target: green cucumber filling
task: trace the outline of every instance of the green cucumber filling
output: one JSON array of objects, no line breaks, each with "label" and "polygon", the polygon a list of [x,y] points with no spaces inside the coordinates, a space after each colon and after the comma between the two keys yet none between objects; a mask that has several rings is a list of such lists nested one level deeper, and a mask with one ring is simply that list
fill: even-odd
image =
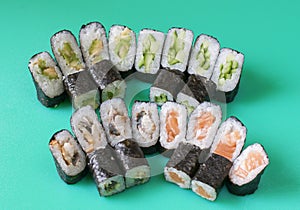
[{"label": "green cucumber filling", "polygon": [[155,96],[154,99],[155,102],[158,103],[165,103],[167,100],[167,95],[163,93],[158,96]]},{"label": "green cucumber filling", "polygon": [[140,68],[144,66],[146,74],[150,72],[150,67],[155,58],[155,55],[158,50],[159,46],[159,44],[158,42],[152,34],[149,34],[143,41],[142,46],[143,44],[143,53],[140,60],[138,64],[139,69]]},{"label": "green cucumber filling", "polygon": [[173,43],[169,49],[168,56],[168,61],[169,65],[174,65],[178,63],[182,63],[184,60],[185,55],[183,49],[184,51],[185,42],[184,44],[185,35],[186,35],[184,30],[181,30],[179,34],[178,35],[176,30],[174,30],[173,37]]},{"label": "green cucumber filling", "polygon": [[210,66],[210,53],[208,49],[209,45],[208,41],[205,41],[201,44],[200,49],[197,55],[196,54],[196,58],[199,62],[199,70],[208,70]]},{"label": "green cucumber filling", "polygon": [[37,64],[40,70],[40,73],[44,76],[51,80],[53,79],[57,79],[59,78],[57,72],[56,72],[54,67],[49,67],[46,65],[46,61],[42,59],[38,59]]},{"label": "green cucumber filling", "polygon": [[94,64],[102,60],[102,56],[101,58],[100,54],[104,47],[102,40],[98,39],[94,39],[91,44],[88,51],[90,56],[92,60],[93,65]]},{"label": "green cucumber filling", "polygon": [[66,42],[64,44],[63,42],[63,47],[59,49],[58,50],[61,56],[63,57],[67,64],[68,65],[72,68],[76,70],[79,70],[83,68],[82,63],[81,65],[80,59],[79,59],[74,51],[71,46],[70,43]]},{"label": "green cucumber filling", "polygon": [[195,107],[190,105],[188,101],[186,100],[184,101],[183,101],[180,103],[186,107],[189,114],[194,111]]},{"label": "green cucumber filling", "polygon": [[224,85],[225,81],[231,79],[233,74],[236,72],[239,66],[238,62],[234,59],[234,55],[231,54],[226,57],[226,62],[220,65],[220,69],[219,82],[220,85]]},{"label": "green cucumber filling", "polygon": [[116,46],[114,50],[115,54],[118,55],[119,58],[123,60],[127,55],[129,51],[130,47],[130,45],[132,38],[130,35],[130,30],[127,28],[125,28],[120,34],[120,35],[116,37],[116,42],[117,42]]},{"label": "green cucumber filling", "polygon": [[126,87],[125,82],[121,80],[117,80],[117,81],[110,83],[107,87],[103,89],[102,94],[102,102],[103,102],[110,99],[118,97],[123,98],[124,98],[125,89]]}]

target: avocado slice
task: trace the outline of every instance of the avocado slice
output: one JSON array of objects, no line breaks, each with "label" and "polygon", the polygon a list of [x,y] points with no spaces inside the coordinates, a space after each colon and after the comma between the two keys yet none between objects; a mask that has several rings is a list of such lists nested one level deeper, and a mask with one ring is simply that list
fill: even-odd
[{"label": "avocado slice", "polygon": [[82,69],[83,67],[79,59],[76,55],[76,54],[72,48],[70,43],[68,42],[64,42],[63,45],[63,47],[59,49],[58,50],[60,54],[65,60],[67,64],[68,65],[72,67],[73,69],[78,70]]},{"label": "avocado slice", "polygon": [[130,48],[130,44],[132,37],[130,35],[130,30],[127,28],[125,28],[120,34],[120,35],[116,37],[116,42],[117,42],[116,46],[114,50],[115,54],[119,56],[122,60],[126,57],[128,53]]},{"label": "avocado slice", "polygon": [[57,79],[59,78],[57,72],[56,72],[54,67],[47,67],[46,62],[46,61],[42,59],[38,59],[38,62],[37,63],[42,75],[47,77],[51,80],[53,79]]}]

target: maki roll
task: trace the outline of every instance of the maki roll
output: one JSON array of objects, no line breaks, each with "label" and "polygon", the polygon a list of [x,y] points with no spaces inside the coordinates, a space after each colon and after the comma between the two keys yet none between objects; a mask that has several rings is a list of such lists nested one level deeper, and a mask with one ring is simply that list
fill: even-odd
[{"label": "maki roll", "polygon": [[89,105],[90,105],[95,109],[98,107],[100,102],[99,99],[100,98],[98,89],[91,76],[88,71],[81,71],[65,76],[64,81],[64,85],[72,103],[74,109],[77,109],[84,106]]},{"label": "maki roll", "polygon": [[123,98],[125,97],[126,85],[125,81],[122,78],[118,70],[109,60],[103,60],[89,68],[89,72],[92,76],[99,89],[103,92],[101,94],[101,98],[102,102],[103,102],[109,99],[116,98]]},{"label": "maki roll", "polygon": [[183,72],[186,70],[187,65],[194,36],[192,31],[184,28],[171,28],[168,32],[163,49],[162,59],[161,64],[164,68],[171,69],[175,69],[180,71]]},{"label": "maki roll", "polygon": [[125,190],[125,184],[123,175],[123,168],[119,164],[120,161],[117,156],[115,151],[111,146],[107,144],[104,148],[100,148],[93,152],[87,155],[88,165],[93,177],[95,183],[96,183],[98,191],[101,196],[110,196],[117,193],[121,192]]},{"label": "maki roll", "polygon": [[86,66],[85,67],[80,49],[74,36],[70,31],[66,30],[63,30],[58,32],[51,37],[51,47],[54,55],[59,65],[61,70],[64,75],[65,76],[84,70]]},{"label": "maki roll", "polygon": [[54,160],[56,167],[58,173],[61,179],[68,184],[73,184],[79,181],[85,176],[86,172],[86,158],[84,153],[78,143],[74,138],[71,133],[67,130],[61,130],[53,134],[49,142],[49,148]]},{"label": "maki roll", "polygon": [[98,120],[97,114],[96,114],[94,109],[90,106],[86,106],[77,110],[73,113],[70,122],[71,120],[71,126],[73,131],[85,153],[89,154],[95,151],[100,148],[104,148],[106,146],[107,142],[106,136],[103,129],[101,124]]},{"label": "maki roll", "polygon": [[229,191],[234,194],[239,195],[243,195],[250,194],[254,193],[257,189],[260,181],[261,176],[268,165],[269,161],[268,156],[262,145],[255,143],[255,144],[248,146],[233,163],[233,165],[229,173],[229,179],[226,184]]},{"label": "maki roll", "polygon": [[125,179],[126,187],[127,188],[147,182],[150,178],[150,168],[148,162],[144,156],[144,155],[138,144],[134,141],[130,139],[127,139],[123,141],[118,143],[114,146],[116,152],[125,170],[124,175]]},{"label": "maki roll", "polygon": [[92,22],[85,25],[82,25],[79,35],[80,45],[81,51],[86,64],[89,69],[92,65],[93,65],[104,59],[109,59],[108,45],[107,40],[106,33],[105,29],[101,23],[97,22]]},{"label": "maki roll", "polygon": [[228,48],[225,48],[221,49],[220,53],[216,62],[211,80],[217,85],[217,90],[218,90],[224,93],[226,97],[226,102],[232,102],[234,99],[238,91],[242,69],[244,61],[244,55],[241,53],[237,51]]},{"label": "maki roll", "polygon": [[158,75],[155,80],[150,89],[150,99],[151,101],[156,103],[159,105],[161,105],[167,101],[173,101],[177,95],[180,90],[182,89],[185,84],[184,80],[183,75],[179,74],[177,74],[173,71],[169,71],[164,69],[161,69],[158,74]]},{"label": "maki roll", "polygon": [[220,50],[220,45],[217,39],[211,36],[203,34],[202,34],[197,37],[197,38],[191,53],[191,56],[189,62],[188,68],[188,72],[189,74],[193,74],[205,77],[205,78],[210,79],[213,72],[214,67]]},{"label": "maki roll", "polygon": [[211,145],[213,141],[217,131],[222,119],[222,111],[220,106],[209,102],[203,102],[193,111],[190,117],[188,124],[187,134],[186,137],[188,142],[195,145],[199,146],[202,149],[208,149]]},{"label": "maki roll", "polygon": [[166,167],[164,169],[164,175],[166,180],[170,182],[174,183],[178,185],[182,188],[190,188],[191,178],[193,177],[197,170],[199,166],[199,159],[201,151],[201,149],[197,146],[190,144],[186,142],[180,142],[178,146],[171,157],[167,163]]},{"label": "maki roll", "polygon": [[113,99],[103,102],[100,107],[100,113],[102,121],[106,134],[108,138],[108,142],[113,146],[117,143],[127,139],[131,139],[132,138],[132,134],[131,123],[125,103],[122,99],[118,98],[113,98]]},{"label": "maki roll", "polygon": [[172,149],[176,149],[179,143],[186,140],[185,139],[186,134],[187,112],[185,106],[178,104],[174,102],[166,102],[166,103],[162,105],[160,113],[160,140],[159,138],[160,143],[163,148],[168,150]]},{"label": "maki roll", "polygon": [[140,72],[146,73],[155,74],[157,73],[160,67],[161,58],[162,50],[164,42],[165,35],[161,32],[149,29],[144,29],[140,31],[138,39],[137,49],[135,63],[135,69]]},{"label": "maki roll", "polygon": [[109,35],[109,49],[110,59],[112,63],[112,64],[116,66],[118,70],[122,72],[131,70],[133,66],[136,52],[136,37],[134,32],[129,28],[125,26],[119,25],[114,25],[110,28]]},{"label": "maki roll", "polygon": [[56,63],[53,59],[48,52],[41,52],[31,57],[28,66],[30,72],[36,89],[38,99],[44,106],[49,107],[55,107],[65,99],[65,95],[63,83],[62,79],[63,77]]}]

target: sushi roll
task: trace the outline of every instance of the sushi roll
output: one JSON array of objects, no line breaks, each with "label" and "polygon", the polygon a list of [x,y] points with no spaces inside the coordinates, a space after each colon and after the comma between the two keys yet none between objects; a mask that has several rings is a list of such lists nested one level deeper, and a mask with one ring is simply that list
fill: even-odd
[{"label": "sushi roll", "polygon": [[137,102],[135,102],[132,107],[132,123],[133,139],[137,142],[139,146],[145,149],[150,147],[154,147],[158,140],[159,136],[159,118],[157,106],[155,103]]},{"label": "sushi roll", "polygon": [[217,90],[222,92],[225,94],[226,98],[226,102],[232,102],[234,99],[238,91],[244,60],[244,55],[241,53],[237,51],[228,48],[224,48],[222,49],[221,49],[220,53],[216,62],[211,80],[217,85]]},{"label": "sushi roll", "polygon": [[159,105],[161,105],[167,101],[173,101],[177,95],[180,90],[182,89],[185,84],[184,80],[183,75],[179,74],[177,74],[173,71],[169,71],[164,69],[161,69],[158,74],[155,80],[150,89],[150,101],[157,103]]},{"label": "sushi roll", "polygon": [[125,170],[124,173],[126,188],[145,183],[150,179],[150,168],[148,162],[144,156],[144,155],[138,144],[134,141],[130,139],[126,139],[126,140],[120,142],[115,145],[114,148]]},{"label": "sushi roll", "polygon": [[269,159],[267,154],[262,145],[256,143],[247,147],[233,163],[233,165],[229,173],[229,179],[226,184],[229,191],[234,194],[239,195],[243,195],[250,194],[254,193],[257,189],[262,175],[265,169],[269,163]]},{"label": "sushi roll", "polygon": [[41,52],[31,57],[28,66],[30,72],[36,89],[38,99],[44,106],[49,107],[55,107],[65,99],[65,94],[63,82],[63,77],[61,72],[59,68],[56,63],[48,52]]},{"label": "sushi roll", "polygon": [[199,146],[202,149],[206,149],[210,148],[222,119],[222,111],[220,106],[209,102],[203,102],[193,111],[190,117],[188,124],[187,134],[186,137],[188,142],[195,145]]},{"label": "sushi roll", "polygon": [[180,142],[178,146],[164,168],[164,175],[166,180],[168,181],[176,184],[182,188],[190,188],[191,178],[193,177],[197,170],[199,166],[199,159],[201,151],[201,149],[197,146],[190,144],[186,142]]},{"label": "sushi roll", "polygon": [[105,29],[101,23],[97,22],[92,22],[85,25],[82,25],[79,35],[80,44],[80,48],[85,62],[88,68],[104,59],[109,59],[108,45],[107,40],[106,33]]},{"label": "sushi roll", "polygon": [[187,111],[184,105],[181,105],[174,102],[166,102],[166,103],[162,105],[160,113],[160,138],[159,140],[162,147],[168,150],[175,149],[176,149],[179,143],[183,141],[185,141],[186,132],[187,116]]},{"label": "sushi roll", "polygon": [[94,109],[90,106],[86,106],[77,110],[73,113],[70,122],[71,120],[71,126],[74,133],[77,138],[78,141],[86,154],[92,153],[93,152],[100,148],[104,148],[107,144],[107,140],[102,126],[98,119],[98,117]]},{"label": "sushi roll", "polygon": [[127,108],[125,104],[124,100],[123,100],[119,98],[113,98],[113,99],[103,102],[100,107],[100,112],[101,118],[106,134],[108,138],[108,142],[113,146],[119,142],[120,142],[127,139],[131,139],[132,137],[132,131],[130,117],[129,119]]},{"label": "sushi roll", "polygon": [[196,193],[198,195],[202,197],[211,201],[214,201],[217,197],[217,195],[224,182],[225,179],[228,175],[229,171],[232,166],[232,162],[229,160],[219,155],[215,154],[211,154],[211,156],[203,163],[201,163],[196,173],[192,179],[191,184],[192,191]]},{"label": "sushi roll", "polygon": [[144,29],[140,31],[138,39],[137,49],[135,63],[135,69],[140,72],[146,73],[155,74],[157,73],[160,67],[161,58],[162,50],[164,42],[165,35],[161,32],[149,29]]},{"label": "sushi roll", "polygon": [[202,76],[208,79],[210,79],[213,72],[214,67],[220,50],[220,44],[217,39],[211,36],[203,34],[200,34],[196,39],[196,41],[192,50],[191,55],[188,66],[188,73],[191,74]]},{"label": "sushi roll", "polygon": [[57,171],[61,179],[68,184],[73,184],[77,182],[83,178],[86,174],[86,157],[84,153],[78,143],[74,138],[71,133],[67,130],[63,129],[55,133],[51,138],[48,145],[56,166]]},{"label": "sushi roll", "polygon": [[238,157],[244,145],[246,137],[247,130],[245,126],[235,117],[229,117],[228,119],[221,124],[219,129],[218,130],[212,145],[211,148],[211,153],[217,154],[224,157],[232,162]]},{"label": "sushi roll", "polygon": [[88,69],[89,72],[92,76],[99,89],[102,91],[101,94],[101,98],[102,102],[114,98],[123,98],[125,97],[126,85],[125,81],[122,78],[119,72],[112,63],[108,60],[102,60]]},{"label": "sushi roll", "polygon": [[186,70],[187,65],[194,36],[192,31],[184,28],[171,28],[168,32],[163,49],[162,59],[161,64],[164,68],[171,69],[175,69],[180,71],[183,72]]},{"label": "sushi roll", "polygon": [[58,32],[51,37],[51,46],[53,53],[60,68],[64,76],[85,70],[86,67],[84,62],[83,61],[82,55],[76,39],[72,33],[67,30],[63,30]]},{"label": "sushi roll", "polygon": [[129,28],[125,26],[119,25],[114,25],[110,28],[109,35],[109,49],[110,59],[113,65],[115,65],[120,72],[128,71],[132,69],[134,63],[136,51],[136,37],[134,32]]},{"label": "sushi roll", "polygon": [[87,155],[88,165],[92,175],[95,182],[100,196],[110,196],[117,193],[121,192],[125,190],[125,184],[123,175],[124,171],[123,167],[119,164],[120,162],[115,151],[111,146],[107,144],[104,148],[100,148],[93,152]]},{"label": "sushi roll", "polygon": [[81,71],[76,73],[75,73],[65,76],[64,80],[64,84],[67,92],[72,103],[74,109],[77,109],[84,106],[89,105],[91,105],[95,110],[99,105],[100,101],[99,91],[96,84],[91,76],[88,71]]}]

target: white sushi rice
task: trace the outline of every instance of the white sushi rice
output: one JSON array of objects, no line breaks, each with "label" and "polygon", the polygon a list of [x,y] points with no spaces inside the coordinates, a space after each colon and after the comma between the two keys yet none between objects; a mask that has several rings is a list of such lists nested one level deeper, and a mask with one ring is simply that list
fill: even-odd
[{"label": "white sushi rice", "polygon": [[[61,73],[59,68],[56,63],[53,59],[48,52],[42,52],[37,54],[31,58],[28,65],[29,69],[33,76],[35,81],[37,82],[39,86],[42,90],[49,98],[53,98],[60,95],[64,92],[64,88],[62,80],[63,78],[62,73]],[[38,63],[40,59],[44,61],[45,61],[46,66],[50,68],[54,68],[55,71],[58,77],[57,79],[50,79],[43,75],[42,74],[41,70],[38,65]]]},{"label": "white sushi rice", "polygon": [[[160,142],[161,146],[165,148],[166,149],[176,149],[179,143],[183,141],[185,141],[186,131],[187,115],[187,111],[184,105],[178,104],[174,102],[167,102],[162,105],[160,113]],[[173,140],[168,142],[169,137],[169,134],[167,130],[167,125],[166,121],[168,120],[169,113],[174,111],[179,114],[176,118],[178,125],[179,133],[175,136]]]},{"label": "white sushi rice", "polygon": [[104,148],[107,144],[107,140],[102,126],[98,119],[97,114],[96,114],[94,109],[90,106],[84,106],[74,112],[71,118],[71,123],[72,129],[80,144],[83,149],[86,153],[90,153],[100,148]]},{"label": "white sushi rice", "polygon": [[[269,160],[267,155],[265,151],[261,145],[257,143],[254,144],[249,146],[242,152],[238,158],[236,158],[231,169],[230,168],[229,177],[230,181],[235,184],[241,186],[250,182],[257,177],[257,176],[260,172],[264,170],[269,163]],[[252,165],[256,165],[257,162],[258,164],[258,160],[252,157],[248,157],[249,153],[254,153],[252,152],[260,154],[262,158],[262,160],[261,164],[250,171],[247,169],[249,166],[245,161],[248,159],[248,162],[249,160],[251,164],[250,168]],[[243,177],[236,175],[236,170],[241,170],[245,172],[245,177]]]},{"label": "white sushi rice", "polygon": [[135,179],[139,179],[141,181],[140,184],[144,183],[148,181],[150,177],[150,167],[146,165],[142,165],[142,166],[135,167],[131,169],[126,172],[125,177],[126,187],[128,188],[133,186],[137,184],[136,183]]},{"label": "white sushi rice", "polygon": [[[136,52],[136,38],[135,34],[132,30],[125,26],[119,25],[114,25],[110,28],[109,37],[109,51],[111,62],[117,67],[119,71],[127,71],[131,69],[132,69],[134,63]],[[119,38],[124,30],[128,30],[129,35],[131,39],[130,38],[129,46],[130,46],[127,54],[123,59],[118,56],[115,52],[115,48],[116,48],[119,42]]]},{"label": "white sushi rice", "polygon": [[[192,46],[193,38],[194,36],[192,31],[187,29],[181,28],[171,28],[168,32],[163,49],[161,65],[165,68],[171,69],[175,69],[184,72],[186,69],[190,54],[190,51]],[[177,63],[173,65],[170,65],[168,61],[168,55],[170,48],[174,43],[174,41],[173,36],[175,30],[178,34],[182,33],[186,33],[182,41],[184,42],[184,46],[183,50],[178,53],[176,57],[180,57],[182,59],[180,63]]]},{"label": "white sushi rice", "polygon": [[217,195],[217,193],[215,189],[209,185],[200,181],[192,180],[191,185],[192,191],[196,193],[198,195],[202,197],[211,201],[214,201],[216,199]]},{"label": "white sushi rice", "polygon": [[[80,43],[80,47],[85,61],[87,66],[89,68],[94,64],[102,60],[108,60],[109,58],[108,46],[105,28],[98,22],[93,22],[86,25],[82,26],[79,36]],[[102,42],[102,49],[94,55],[90,55],[89,50],[94,40],[97,40]]]},{"label": "white sushi rice", "polygon": [[[74,176],[78,174],[85,169],[86,164],[86,160],[85,155],[80,147],[73,137],[67,130],[63,130],[55,135],[54,137],[58,144],[51,144],[51,142],[55,139],[52,139],[49,145],[49,148],[51,152],[61,168],[64,172],[66,174],[69,176]],[[73,156],[78,155],[77,162],[76,160],[75,165],[74,165],[72,160],[72,163],[68,165],[64,159],[62,152],[62,148],[63,148],[64,152],[69,155],[70,158],[75,157]]]},{"label": "white sushi rice", "polygon": [[[182,171],[180,171],[172,167],[165,167],[164,170],[164,175],[166,180],[173,183],[177,184],[178,186],[182,188],[189,189],[190,187],[191,182],[191,178],[185,173]],[[178,181],[173,179],[171,174],[173,173],[176,174],[181,181],[179,183]]]},{"label": "white sushi rice", "polygon": [[127,108],[124,101],[120,98],[113,98],[113,99],[103,102],[100,107],[100,112],[101,118],[109,143],[113,146],[119,142],[124,141],[122,140],[131,139],[132,137],[132,131],[130,118],[128,117],[128,113]]},{"label": "white sushi rice", "polygon": [[[217,131],[222,119],[222,111],[220,106],[209,102],[203,102],[193,111],[190,117],[188,124],[187,136],[186,137],[188,142],[195,145],[200,147],[202,149],[206,149],[210,147],[213,141]],[[199,119],[204,113],[208,113],[210,114],[214,117],[214,121],[211,126],[207,128],[199,129],[197,127],[200,122],[199,123]],[[202,135],[206,135],[204,136],[206,137],[200,140],[197,138]],[[205,120],[207,119],[202,119]]]},{"label": "white sushi rice", "polygon": [[[218,41],[218,40],[211,36],[203,34],[201,34],[197,39],[192,50],[191,55],[189,62],[188,69],[188,73],[191,74],[199,75],[207,78],[210,79],[213,72],[216,61],[219,54],[220,49],[220,45]],[[198,61],[197,56],[200,50],[201,46],[204,42],[208,43],[208,51],[210,54],[210,67],[206,70],[201,67],[200,64],[199,59]]]},{"label": "white sushi rice", "polygon": [[[52,50],[57,61],[64,75],[64,76],[81,71],[85,69],[85,64],[83,61],[82,55],[76,40],[74,36],[70,31],[64,30],[59,32],[58,32],[51,37],[51,44]],[[68,65],[66,61],[60,53],[61,48],[62,50],[65,43],[69,43],[76,56],[79,60],[80,69],[76,69],[69,65]]]},{"label": "white sushi rice", "polygon": [[[142,147],[149,147],[156,144],[158,140],[159,136],[159,118],[157,106],[155,103],[137,102],[136,101],[132,107],[132,123],[133,139]],[[138,116],[141,115],[143,116]]]},{"label": "white sushi rice", "polygon": [[[195,109],[200,103],[194,98],[181,92],[179,92],[176,98],[176,102],[182,104],[184,104],[186,106],[188,105],[190,108]],[[189,110],[187,106],[188,115],[189,115],[193,112]]]},{"label": "white sushi rice", "polygon": [[[231,49],[227,48],[222,48],[219,55],[215,65],[211,79],[217,86],[218,90],[226,92],[231,91],[236,87],[239,81],[241,74],[242,68],[244,61],[244,56],[243,54]],[[228,56],[233,57],[238,63],[238,67],[235,73],[233,73],[231,79],[226,79],[224,83],[225,84],[220,83],[219,78],[221,73],[220,68],[222,67],[220,66],[225,64]]]}]

